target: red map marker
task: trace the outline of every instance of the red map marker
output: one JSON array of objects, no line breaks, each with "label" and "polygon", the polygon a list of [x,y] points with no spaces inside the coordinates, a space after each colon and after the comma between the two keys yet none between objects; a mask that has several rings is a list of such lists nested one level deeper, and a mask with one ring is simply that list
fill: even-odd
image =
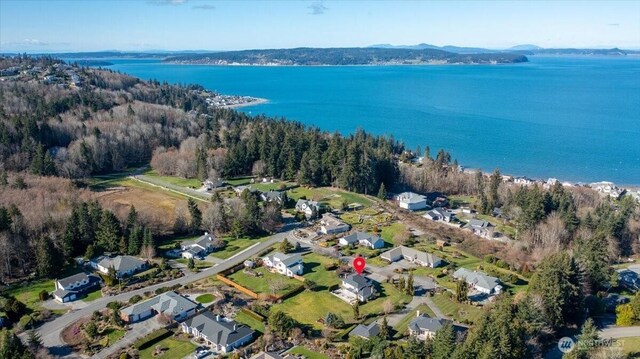
[{"label": "red map marker", "polygon": [[359,275],[363,272],[366,265],[365,259],[362,257],[356,257],[353,262],[353,266],[356,271]]}]

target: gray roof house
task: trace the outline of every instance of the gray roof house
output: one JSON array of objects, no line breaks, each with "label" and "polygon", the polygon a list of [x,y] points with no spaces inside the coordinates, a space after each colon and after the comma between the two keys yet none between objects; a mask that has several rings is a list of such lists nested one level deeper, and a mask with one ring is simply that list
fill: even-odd
[{"label": "gray roof house", "polygon": [[89,290],[99,286],[101,281],[99,277],[91,274],[80,273],[64,278],[55,280],[55,291],[51,294],[56,300],[62,303],[69,302],[77,299],[88,292]]},{"label": "gray roof house", "polygon": [[349,334],[349,336],[356,336],[361,337],[365,339],[369,339],[378,336],[380,332],[380,326],[376,322],[372,322],[372,323],[368,325],[360,324],[353,329]]},{"label": "gray roof house", "polygon": [[345,232],[349,230],[350,226],[332,214],[326,213],[322,215],[321,224],[321,232],[324,234],[333,234]]},{"label": "gray roof house", "polygon": [[271,202],[274,201],[280,204],[282,204],[284,200],[285,196],[284,197],[284,192],[280,191],[269,190],[269,191],[260,193],[260,197],[263,201],[267,202]]},{"label": "gray roof house", "polygon": [[140,321],[161,313],[169,316],[172,320],[179,321],[193,315],[198,307],[198,304],[183,296],[173,291],[169,291],[158,295],[149,299],[142,301],[121,309],[120,316],[125,322],[130,323]]},{"label": "gray roof house", "polygon": [[437,331],[441,329],[448,321],[444,319],[435,318],[431,318],[427,316],[421,315],[418,310],[416,317],[410,323],[408,327],[409,332],[410,336],[416,337],[417,339],[424,340],[431,338],[435,335]]},{"label": "gray roof house", "polygon": [[471,219],[467,224],[462,227],[466,229],[470,230],[475,234],[482,237],[491,238],[492,236],[492,228],[491,230],[492,225],[488,221],[477,219]]},{"label": "gray roof house", "polygon": [[361,302],[365,302],[374,296],[376,291],[371,280],[364,276],[357,274],[351,274],[342,279],[341,288],[354,300],[358,300]]},{"label": "gray roof house", "polygon": [[304,213],[307,219],[313,218],[317,216],[320,210],[320,206],[319,202],[307,200],[299,199],[295,206],[296,211]]},{"label": "gray roof house", "polygon": [[187,320],[180,325],[184,332],[203,339],[215,352],[226,354],[243,345],[251,341],[255,332],[245,325],[239,324],[232,320],[224,318],[207,311]]},{"label": "gray roof house", "polygon": [[422,266],[434,268],[442,265],[442,259],[439,257],[431,253],[422,252],[415,249],[403,246],[399,246],[381,254],[380,257],[390,262],[394,262],[399,260],[404,259],[412,263],[418,264]]},{"label": "gray roof house", "polygon": [[127,255],[119,255],[115,257],[102,256],[95,259],[90,262],[90,265],[102,273],[107,274],[110,267],[114,268],[116,272],[116,276],[119,278],[131,275],[147,267],[148,265],[146,261]]},{"label": "gray roof house", "polygon": [[304,269],[304,265],[300,254],[285,254],[280,252],[276,252],[272,254],[262,258],[264,265],[281,274],[291,277],[295,275],[299,275],[303,274]]},{"label": "gray roof house", "polygon": [[470,286],[472,288],[486,294],[499,294],[502,290],[499,279],[491,276],[489,276],[484,273],[476,271],[472,271],[465,268],[460,268],[453,273],[453,277],[457,279],[465,280]]},{"label": "gray roof house", "polygon": [[214,251],[213,242],[214,238],[210,233],[205,232],[205,234],[194,241],[190,242],[183,242],[181,245],[183,251],[182,253],[182,257],[187,259],[192,258],[202,258]]},{"label": "gray roof house", "polygon": [[376,249],[383,248],[385,243],[378,235],[362,232],[355,232],[342,238],[338,241],[339,245],[344,246],[355,244],[368,247],[372,249]]},{"label": "gray roof house", "polygon": [[439,207],[431,210],[426,213],[423,217],[434,221],[444,221],[449,223],[450,222],[454,219],[455,219],[455,214],[452,212],[448,210]]},{"label": "gray roof house", "polygon": [[427,198],[424,196],[416,193],[410,192],[404,192],[396,196],[396,199],[398,202],[399,207],[410,210],[414,211],[423,209],[427,208]]}]

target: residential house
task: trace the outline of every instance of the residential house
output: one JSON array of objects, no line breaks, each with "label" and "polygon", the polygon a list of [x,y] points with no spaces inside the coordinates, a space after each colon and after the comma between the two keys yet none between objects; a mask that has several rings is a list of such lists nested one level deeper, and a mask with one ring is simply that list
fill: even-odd
[{"label": "residential house", "polygon": [[618,269],[619,283],[631,290],[635,291],[640,290],[640,266],[631,266],[628,268]]},{"label": "residential house", "polygon": [[529,186],[534,184],[536,182],[526,177],[514,177],[513,180],[514,183],[523,186]]},{"label": "residential house", "polygon": [[175,321],[180,321],[194,314],[195,314],[198,304],[183,296],[173,291],[169,291],[158,295],[149,299],[131,305],[120,310],[120,315],[123,320],[128,323],[132,323],[144,320],[158,314],[165,314]]},{"label": "residential house", "polygon": [[198,338],[202,338],[215,352],[224,354],[228,353],[252,340],[255,332],[245,325],[239,324],[232,320],[224,318],[207,311],[185,321],[181,325],[182,331]]},{"label": "residential house", "polygon": [[99,286],[101,281],[99,277],[94,275],[83,273],[79,273],[65,278],[55,280],[55,290],[52,295],[56,301],[63,303],[73,301],[84,295],[92,289]]},{"label": "residential house", "polygon": [[210,191],[217,188],[223,187],[225,184],[225,182],[221,179],[219,178],[215,180],[210,180],[208,179],[204,181],[204,185],[208,192],[209,191]]},{"label": "residential house", "polygon": [[308,219],[314,218],[318,215],[320,210],[320,206],[319,202],[299,199],[295,206],[296,211],[299,212],[304,213],[305,217]]},{"label": "residential house", "polygon": [[370,339],[375,337],[379,335],[380,331],[380,326],[375,322],[373,322],[368,325],[360,324],[353,329],[348,335],[351,336],[360,337],[366,339]]},{"label": "residential house", "polygon": [[265,202],[275,202],[281,205],[285,202],[286,198],[286,194],[282,191],[278,191],[270,190],[267,192],[261,192],[260,195],[261,200]]},{"label": "residential house", "polygon": [[404,192],[396,196],[396,199],[398,202],[399,207],[413,211],[420,210],[427,208],[427,198],[424,196],[416,193],[410,192]]},{"label": "residential house", "polygon": [[148,263],[146,261],[127,255],[119,255],[115,257],[101,256],[89,262],[90,266],[105,274],[109,274],[109,268],[113,267],[115,270],[117,278],[123,278],[134,274],[148,267]]},{"label": "residential house", "polygon": [[404,259],[412,263],[427,267],[434,268],[441,266],[443,262],[441,258],[431,253],[422,252],[415,249],[403,246],[399,246],[381,254],[380,257],[390,262],[395,262]]},{"label": "residential house", "polygon": [[320,222],[321,226],[320,232],[324,234],[335,234],[345,232],[349,230],[350,226],[332,214],[326,213],[322,215],[322,218]]},{"label": "residential house", "polygon": [[205,231],[205,234],[192,242],[183,242],[181,247],[183,251],[182,253],[182,257],[187,259],[192,258],[198,258],[202,259],[210,253],[214,251],[214,247],[213,243],[214,237]]},{"label": "residential house", "polygon": [[462,227],[471,231],[476,235],[487,238],[493,238],[493,228],[492,224],[485,220],[475,219],[470,219],[468,223]]},{"label": "residential house", "polygon": [[376,249],[383,248],[385,244],[384,240],[377,235],[363,232],[356,232],[347,236],[340,238],[338,242],[339,246],[345,246],[358,244],[358,245],[367,247],[372,249]]},{"label": "residential house", "polygon": [[262,351],[250,357],[249,359],[297,359],[301,358],[293,354],[289,354],[285,353],[282,355],[279,354],[274,352],[266,352]]},{"label": "residential house", "polygon": [[235,192],[237,196],[239,196],[246,190],[247,190],[251,193],[255,193],[260,191],[256,189],[251,186],[240,185],[242,186],[238,186],[234,187],[234,192]]},{"label": "residential house", "polygon": [[452,222],[455,218],[455,214],[449,210],[442,208],[438,207],[431,210],[426,213],[423,217],[429,219],[433,221],[444,221],[448,223]]},{"label": "residential house", "polygon": [[453,273],[453,277],[457,279],[463,280],[468,283],[470,288],[489,295],[496,294],[500,294],[502,291],[502,287],[498,278],[486,275],[485,273],[477,271],[472,271],[465,268],[460,268]]},{"label": "residential house", "polygon": [[414,337],[420,340],[424,340],[433,338],[438,330],[440,330],[448,321],[444,319],[436,318],[431,318],[427,316],[423,315],[422,316],[418,310],[416,317],[410,323],[408,328],[410,336]]},{"label": "residential house", "polygon": [[614,183],[610,182],[600,182],[596,183],[593,183],[589,186],[601,194],[610,197],[614,199],[619,199],[625,192],[625,188],[618,188]]},{"label": "residential house", "polygon": [[445,197],[439,196],[435,198],[432,203],[432,207],[436,208],[441,207],[447,207],[449,204],[449,200]]},{"label": "residential house", "polygon": [[356,299],[361,302],[365,302],[370,299],[375,295],[375,289],[371,280],[364,276],[357,274],[351,274],[342,279],[341,286],[350,297],[355,300]]},{"label": "residential house", "polygon": [[274,254],[263,257],[262,259],[265,266],[281,274],[291,277],[295,275],[302,275],[304,271],[304,266],[302,258],[300,254],[286,254],[279,252],[274,253]]}]

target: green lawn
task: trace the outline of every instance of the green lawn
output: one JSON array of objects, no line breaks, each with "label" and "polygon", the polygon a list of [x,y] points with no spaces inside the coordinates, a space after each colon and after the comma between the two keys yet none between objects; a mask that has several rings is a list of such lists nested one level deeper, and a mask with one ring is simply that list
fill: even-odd
[{"label": "green lawn", "polygon": [[232,256],[241,251],[257,243],[261,242],[268,237],[258,238],[241,238],[237,239],[230,237],[223,238],[227,244],[223,249],[212,253],[211,256],[222,259],[227,259]]},{"label": "green lawn", "polygon": [[[194,262],[196,269],[205,269],[210,267],[214,264],[205,260],[203,260],[195,259]],[[184,258],[178,258],[180,259],[176,259],[176,262],[186,265],[188,265],[188,259]]]},{"label": "green lawn", "polygon": [[374,314],[380,314],[384,313],[383,307],[385,301],[390,300],[395,305],[399,303],[406,304],[412,300],[412,296],[403,293],[397,290],[392,284],[388,283],[380,283],[381,291],[376,299],[360,305],[360,311],[361,315]]},{"label": "green lawn", "polygon": [[452,208],[456,208],[464,206],[465,207],[472,207],[474,203],[475,205],[476,199],[474,196],[455,195],[453,195],[448,197],[449,200]]},{"label": "green lawn", "polygon": [[147,176],[156,178],[162,181],[175,185],[184,187],[199,188],[202,186],[202,182],[198,179],[190,178],[192,179],[172,176],[164,176],[157,174],[154,170],[149,170],[143,173],[143,174]]},{"label": "green lawn", "polygon": [[404,224],[396,222],[397,223],[394,223],[389,226],[382,228],[380,235],[385,241],[385,242],[391,246],[395,245],[394,237],[398,234],[406,230],[406,226]]},{"label": "green lawn", "polygon": [[108,344],[111,345],[117,341],[121,338],[126,334],[126,331],[118,329],[110,328],[109,327],[104,334],[106,334],[108,338]]},{"label": "green lawn", "polygon": [[480,307],[475,307],[471,305],[465,304],[457,303],[453,300],[449,298],[444,294],[437,294],[432,297],[433,301],[440,310],[446,315],[453,318],[458,321],[461,321],[465,319],[475,323],[481,316],[484,310]]},{"label": "green lawn", "polygon": [[39,294],[43,289],[49,293],[53,292],[55,288],[54,280],[40,280],[24,285],[19,286],[6,290],[6,293],[13,296],[17,299],[22,302],[28,307],[33,310],[39,309],[41,302],[39,298]]},{"label": "green lawn", "polygon": [[236,317],[234,318],[237,322],[242,323],[261,333],[265,333],[265,324],[261,321],[249,315],[242,311],[239,311],[236,315]]},{"label": "green lawn", "polygon": [[[303,276],[306,279],[312,280],[319,286],[327,288],[340,283],[340,280],[334,270],[328,272],[323,265],[332,264],[335,260],[315,253],[311,253],[302,257],[305,264],[305,268]],[[320,291],[322,288],[318,288]]]},{"label": "green lawn", "polygon": [[[161,341],[157,344],[143,350],[139,351],[139,358],[144,359],[167,358],[167,359],[182,358],[188,355],[193,353],[197,346],[186,340],[177,339],[173,337],[169,337]],[[162,356],[153,356],[153,351],[154,353],[156,345],[159,345],[164,349]]]},{"label": "green lawn", "polygon": [[417,311],[420,311],[421,315],[423,313],[433,318],[435,315],[431,309],[425,304],[420,304],[415,309],[411,311],[399,322],[393,327],[396,332],[395,338],[401,338],[405,333],[411,321],[416,317]]},{"label": "green lawn", "polygon": [[[272,273],[263,267],[261,267],[254,270],[254,272],[263,274],[259,277],[250,275],[241,270],[230,275],[228,278],[241,285],[257,293],[281,295],[290,291],[297,287],[302,286],[301,282],[277,273]],[[270,288],[270,284],[275,281],[280,281],[285,284],[284,288],[273,293]]]},{"label": "green lawn", "polygon": [[347,323],[353,321],[353,314],[352,307],[326,290],[319,291],[305,291],[287,299],[282,304],[276,304],[272,306],[272,312],[280,310],[287,313],[299,322],[309,325],[317,329],[322,329],[324,326],[316,321],[325,318],[327,313],[330,312],[340,315]]},{"label": "green lawn", "polygon": [[213,302],[214,298],[215,297],[211,294],[204,294],[200,295],[195,298],[196,302],[201,303],[208,303]]},{"label": "green lawn", "polygon": [[257,183],[251,184],[251,186],[263,192],[268,192],[266,191],[274,190],[278,191],[281,190],[281,185],[285,185],[287,189],[292,187],[297,186],[297,184],[293,182],[283,181],[277,181],[273,183]]},{"label": "green lawn", "polygon": [[102,293],[100,289],[98,288],[92,292],[88,293],[86,297],[82,299],[84,300],[82,301],[88,302],[93,301],[97,299],[102,298]]},{"label": "green lawn", "polygon": [[640,358],[640,336],[638,337],[631,337],[616,339],[622,343],[623,351],[624,353],[629,355],[633,358]]},{"label": "green lawn", "polygon": [[321,353],[314,352],[307,349],[303,347],[297,346],[286,352],[291,354],[302,355],[308,359],[329,359],[329,357]]},{"label": "green lawn", "polygon": [[227,182],[229,185],[234,186],[249,185],[252,178],[253,177],[237,177],[239,178],[226,179],[225,182]]},{"label": "green lawn", "polygon": [[342,209],[342,202],[351,203],[358,203],[368,207],[374,202],[362,195],[334,188],[326,187],[313,188],[301,187],[297,187],[288,191],[288,197],[297,200],[304,196],[305,197],[310,200],[315,200],[336,209]]}]

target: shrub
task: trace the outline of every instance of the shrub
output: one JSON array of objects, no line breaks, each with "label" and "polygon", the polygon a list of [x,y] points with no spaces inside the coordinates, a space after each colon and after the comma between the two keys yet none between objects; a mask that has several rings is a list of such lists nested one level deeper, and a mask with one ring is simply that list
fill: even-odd
[{"label": "shrub", "polygon": [[47,301],[45,300],[49,299],[49,293],[45,290],[44,289],[38,293],[38,296],[41,301]]},{"label": "shrub", "polygon": [[504,260],[500,259],[496,261],[495,265],[501,268],[505,269],[509,267],[509,266]]},{"label": "shrub", "polygon": [[140,302],[143,298],[139,295],[135,295],[131,297],[128,302],[130,303],[128,304],[134,304]]},{"label": "shrub", "polygon": [[138,339],[133,345],[136,349],[141,350],[150,347],[156,343],[172,335],[174,333],[166,329],[160,329],[151,333],[145,337]]},{"label": "shrub", "polygon": [[106,307],[110,309],[114,309],[117,310],[121,308],[122,307],[121,303],[116,301],[112,301],[112,302],[107,303]]}]

